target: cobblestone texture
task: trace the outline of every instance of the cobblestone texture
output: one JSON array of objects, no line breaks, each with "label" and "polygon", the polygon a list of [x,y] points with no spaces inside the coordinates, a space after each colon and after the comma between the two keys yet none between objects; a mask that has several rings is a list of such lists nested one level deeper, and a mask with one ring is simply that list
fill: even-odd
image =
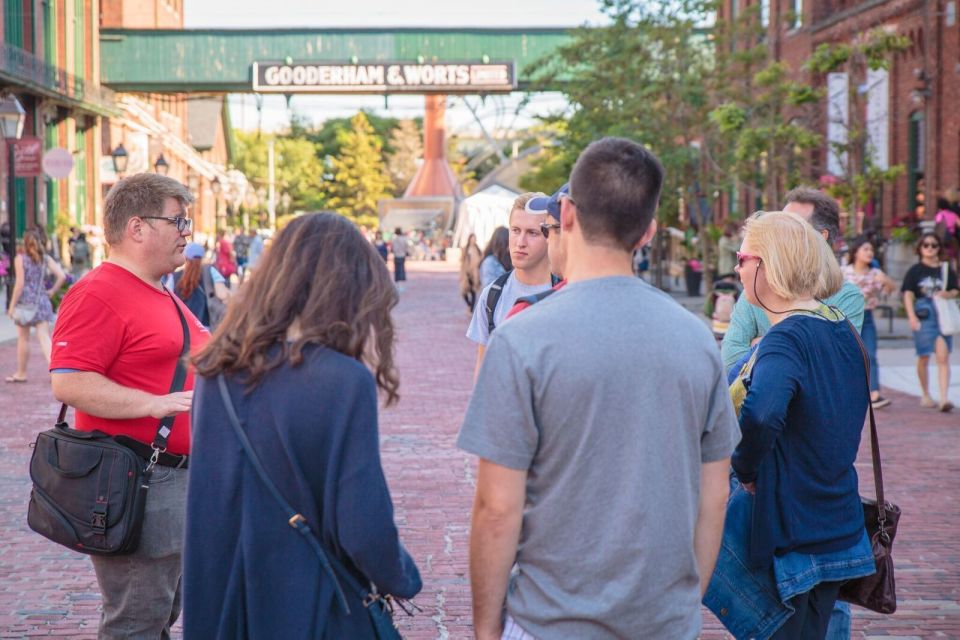
[{"label": "cobblestone texture", "polygon": [[[412,265],[395,315],[399,326],[398,358],[402,381],[400,405],[383,413],[381,424],[383,459],[397,509],[396,513],[403,540],[422,569],[425,588],[415,601],[423,610],[413,618],[401,617],[400,625],[405,638],[470,638],[470,605],[467,566],[468,528],[476,462],[453,447],[472,384],[474,349],[463,336],[469,318],[457,294],[456,274],[436,265]],[[960,461],[957,454],[960,414],[947,415],[920,409],[916,398],[888,391],[895,404],[879,413],[888,496],[905,510],[895,547],[900,608],[892,617],[855,610],[854,638],[960,638],[960,546],[956,534],[960,520]],[[89,560],[48,542],[28,530],[24,516],[29,490],[27,467],[33,435],[53,422],[57,409],[38,353],[34,348],[29,369],[30,383],[0,386],[0,411],[6,418],[0,433],[0,578],[0,639],[45,636],[94,639],[99,615],[99,596]],[[864,494],[872,494],[869,449],[862,449],[859,464]],[[728,637],[710,613],[704,612],[704,638]],[[0,344],[0,362],[13,362],[14,344]]]}]

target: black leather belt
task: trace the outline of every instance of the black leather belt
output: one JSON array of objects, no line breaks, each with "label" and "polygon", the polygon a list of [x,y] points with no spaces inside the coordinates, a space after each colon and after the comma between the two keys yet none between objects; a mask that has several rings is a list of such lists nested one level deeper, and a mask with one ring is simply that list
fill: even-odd
[{"label": "black leather belt", "polygon": [[[115,441],[131,450],[146,461],[150,461],[154,451],[150,445],[123,435],[114,436]],[[189,455],[180,455],[163,452],[158,455],[157,464],[168,467],[184,469],[188,469],[189,459]]]}]

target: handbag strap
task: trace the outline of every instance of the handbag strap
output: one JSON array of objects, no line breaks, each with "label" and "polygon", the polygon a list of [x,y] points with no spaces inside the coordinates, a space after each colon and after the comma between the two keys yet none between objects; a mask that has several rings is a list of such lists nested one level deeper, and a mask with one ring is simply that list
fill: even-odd
[{"label": "handbag strap", "polygon": [[[167,290],[176,309],[180,322],[183,338],[182,348],[176,362],[174,374],[169,393],[175,393],[183,390],[185,384],[187,372],[187,359],[190,349],[190,335],[187,321],[173,294]],[[151,458],[151,465],[156,464],[160,454],[166,450],[176,416],[172,415],[163,418],[160,422],[152,443],[153,454]],[[68,407],[64,402],[61,407],[57,421],[57,425],[64,424]]]},{"label": "handbag strap", "polygon": [[949,271],[949,266],[947,261],[943,261],[941,264],[942,284],[943,288],[942,289],[945,293],[948,289]]},{"label": "handbag strap", "polygon": [[223,373],[218,373],[217,380],[221,397],[232,427],[253,468],[275,500],[288,517],[288,524],[299,532],[309,544],[319,559],[322,567],[332,581],[339,602],[345,613],[350,615],[350,609],[337,575],[357,592],[363,594],[364,590],[339,562],[335,556],[327,553],[302,514],[298,513],[284,498],[265,470],[240,422],[234,406]]},{"label": "handbag strap", "polygon": [[886,520],[886,505],[884,494],[881,459],[878,434],[873,406],[870,400],[870,367],[868,355],[862,339],[853,324],[847,319],[847,324],[857,341],[863,357],[866,374],[865,378],[867,387],[868,409],[870,424],[872,464],[878,513],[878,521],[882,527]]}]

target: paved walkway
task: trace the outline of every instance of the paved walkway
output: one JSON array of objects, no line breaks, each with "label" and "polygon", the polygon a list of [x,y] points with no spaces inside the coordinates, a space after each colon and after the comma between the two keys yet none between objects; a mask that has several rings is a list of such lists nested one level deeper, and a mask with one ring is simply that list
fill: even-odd
[{"label": "paved walkway", "polygon": [[[470,638],[470,602],[466,569],[469,516],[473,490],[475,462],[452,446],[470,393],[474,351],[463,336],[469,318],[457,294],[456,274],[442,265],[413,263],[395,316],[399,327],[398,357],[402,380],[400,405],[383,413],[381,425],[383,460],[393,494],[402,538],[421,567],[426,588],[415,601],[424,610],[414,618],[400,620],[405,638]],[[879,413],[889,498],[901,505],[905,511],[895,548],[900,609],[893,617],[855,612],[855,637],[960,638],[960,544],[955,533],[960,525],[960,503],[955,499],[960,485],[960,411],[950,415],[920,410],[915,398],[887,389],[895,404]],[[48,380],[36,349],[31,360],[29,384],[0,386],[0,414],[6,416],[0,436],[0,548],[0,638],[54,635],[75,638],[94,638],[100,599],[88,560],[33,535],[25,525],[25,506],[30,489],[26,470],[34,433],[52,423],[57,409],[50,394]],[[727,638],[712,615],[704,613],[704,638]],[[14,345],[0,344],[0,362],[12,363]],[[869,451],[863,450],[859,466],[863,480],[869,479]],[[866,481],[863,493],[873,493]]]}]

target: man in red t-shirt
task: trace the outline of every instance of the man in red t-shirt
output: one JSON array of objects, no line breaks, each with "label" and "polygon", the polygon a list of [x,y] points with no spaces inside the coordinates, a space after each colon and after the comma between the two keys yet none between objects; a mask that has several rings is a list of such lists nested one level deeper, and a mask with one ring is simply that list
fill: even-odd
[{"label": "man in red t-shirt", "polygon": [[181,560],[190,433],[189,415],[193,394],[193,374],[189,371],[182,391],[170,392],[184,337],[178,307],[188,324],[191,352],[201,348],[210,334],[179,299],[161,285],[161,278],[184,263],[183,250],[191,233],[191,222],[185,211],[194,198],[182,184],[164,176],[146,173],[125,178],[112,188],[104,203],[105,236],[111,250],[109,260],[83,277],[64,298],[54,330],[50,368],[54,397],[76,409],[76,427],[81,430],[97,430],[132,439],[131,448],[147,460],[162,417],[176,415],[166,448],[149,478],[150,485],[139,547],[132,555],[91,557],[103,599],[99,638],[165,637],[179,615]]},{"label": "man in red t-shirt", "polygon": [[547,240],[548,258],[551,273],[561,280],[550,289],[531,296],[522,297],[518,299],[508,313],[507,318],[511,317],[564,287],[568,283],[564,277],[566,254],[560,242],[560,202],[562,198],[569,197],[569,185],[565,184],[551,196],[541,196],[532,198],[524,205],[527,211],[534,214],[547,214],[545,220],[540,226],[542,233]]}]

